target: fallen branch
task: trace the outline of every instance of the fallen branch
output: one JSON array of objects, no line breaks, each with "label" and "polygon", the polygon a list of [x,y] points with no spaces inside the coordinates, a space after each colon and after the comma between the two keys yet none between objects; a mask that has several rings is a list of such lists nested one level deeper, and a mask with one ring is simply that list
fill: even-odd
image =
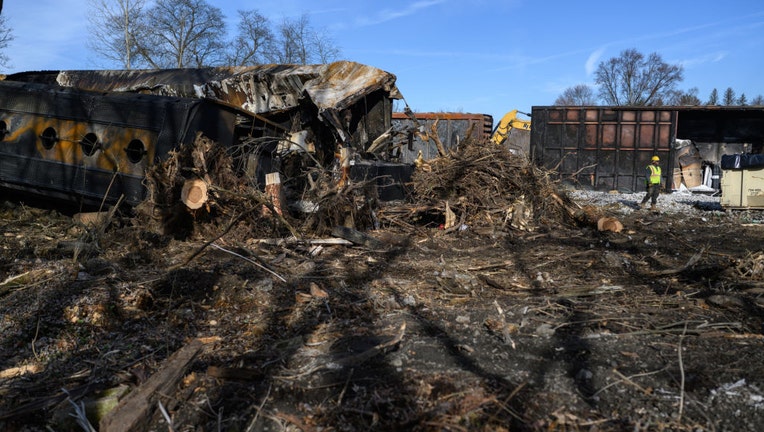
[{"label": "fallen branch", "polygon": [[296,245],[340,245],[345,246],[354,244],[351,241],[340,238],[316,239],[303,239],[292,237],[288,238],[258,239],[248,241],[248,242],[275,246]]},{"label": "fallen branch", "polygon": [[210,245],[217,249],[230,254],[234,256],[238,257],[248,262],[249,262],[271,274],[283,282],[287,280],[272,270],[263,265],[256,261],[224,248],[216,244],[213,243]]},{"label": "fallen branch", "polygon": [[621,383],[627,383],[633,386],[641,391],[646,394],[649,394],[649,391],[634,382],[632,378],[647,376],[656,374],[664,371],[668,368],[663,368],[655,371],[637,374],[626,376],[621,373],[616,369],[612,369],[614,374],[619,377],[619,380],[609,384],[596,391],[592,396],[593,397],[597,396],[602,392],[609,388]]},{"label": "fallen branch", "polygon": [[203,347],[206,341],[195,339],[177,351],[165,361],[165,365],[138,388],[127,395],[124,399],[120,401],[115,409],[107,414],[99,423],[99,430],[103,432],[143,430],[147,426],[157,402],[159,395],[171,393],[183,375],[186,369]]},{"label": "fallen branch", "polygon": [[380,249],[384,247],[384,243],[373,237],[354,229],[341,226],[335,226],[332,231],[332,235],[349,241],[357,245],[364,246],[371,249]]},{"label": "fallen branch", "polygon": [[679,404],[678,421],[682,421],[681,420],[683,414],[685,391],[685,374],[682,353],[682,342],[686,334],[687,325],[685,322],[684,331],[680,336],[677,349],[678,353],[678,360],[681,378],[680,389],[680,397]]},{"label": "fallen branch", "polygon": [[662,276],[673,275],[681,273],[689,269],[699,262],[702,257],[706,252],[706,248],[702,248],[700,251],[695,254],[682,266],[678,268],[673,269],[669,269],[657,271],[648,272],[647,275],[650,276]]}]

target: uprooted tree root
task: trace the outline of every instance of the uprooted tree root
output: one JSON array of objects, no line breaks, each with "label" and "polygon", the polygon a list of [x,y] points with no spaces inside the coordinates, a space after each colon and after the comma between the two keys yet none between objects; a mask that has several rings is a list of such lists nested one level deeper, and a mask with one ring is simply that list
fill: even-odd
[{"label": "uprooted tree root", "polygon": [[378,224],[374,217],[379,204],[374,192],[368,182],[343,181],[339,183],[334,171],[318,167],[308,171],[306,175],[310,180],[310,187],[298,198],[310,208],[301,209],[304,213],[300,227],[302,233],[319,236],[329,234],[335,226],[345,226],[363,230],[373,228]]},{"label": "uprooted tree root", "polygon": [[[368,182],[345,181],[337,182],[338,171],[318,166],[303,169],[296,176],[288,178],[283,186],[284,202],[277,202],[249,179],[234,169],[236,163],[224,147],[199,134],[193,144],[172,152],[166,160],[148,170],[146,177],[147,199],[137,207],[136,212],[141,225],[152,230],[180,238],[187,238],[193,235],[209,237],[223,230],[230,231],[233,227],[229,224],[238,224],[243,235],[250,237],[279,237],[287,235],[305,237],[327,235],[337,225],[369,230],[378,225],[374,215],[379,204],[373,189]],[[190,209],[183,203],[181,191],[188,180],[200,180],[207,186],[209,194],[206,202],[198,209]]]},{"label": "uprooted tree root", "polygon": [[[180,238],[187,238],[194,234],[203,235],[220,231],[222,224],[227,231],[233,228],[230,224],[241,224],[248,235],[275,235],[294,234],[293,222],[288,219],[290,215],[277,212],[271,199],[235,172],[232,157],[222,146],[199,134],[192,145],[183,147],[170,153],[166,160],[150,168],[146,175],[147,199],[136,208],[138,219],[147,228]],[[209,188],[209,198],[199,209],[188,209],[181,200],[181,192],[185,182],[192,179],[201,180]]]}]

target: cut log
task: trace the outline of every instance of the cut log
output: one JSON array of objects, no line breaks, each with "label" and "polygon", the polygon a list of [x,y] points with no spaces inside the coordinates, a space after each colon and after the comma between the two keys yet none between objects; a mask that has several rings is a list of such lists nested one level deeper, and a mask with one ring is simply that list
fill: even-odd
[{"label": "cut log", "polygon": [[623,226],[621,222],[617,219],[612,217],[600,217],[597,222],[597,227],[599,231],[609,231],[617,233],[621,232],[623,230]]},{"label": "cut log", "polygon": [[161,395],[171,395],[189,365],[203,347],[203,340],[195,339],[183,347],[166,360],[164,366],[138,388],[134,390],[118,403],[115,409],[107,414],[99,423],[99,431],[104,432],[121,432],[146,430],[157,405],[157,398]]},{"label": "cut log", "polygon": [[181,200],[188,208],[193,210],[201,208],[208,200],[208,188],[205,182],[199,179],[192,179],[190,180],[186,180],[181,191]]},{"label": "cut log", "polygon": [[110,212],[103,211],[99,212],[86,212],[78,213],[72,216],[73,220],[86,226],[99,226],[108,224],[110,216]]},{"label": "cut log", "polygon": [[244,380],[251,381],[263,379],[264,375],[263,371],[259,369],[239,368],[232,368],[213,366],[209,366],[206,373],[210,376],[218,379],[237,380]]}]

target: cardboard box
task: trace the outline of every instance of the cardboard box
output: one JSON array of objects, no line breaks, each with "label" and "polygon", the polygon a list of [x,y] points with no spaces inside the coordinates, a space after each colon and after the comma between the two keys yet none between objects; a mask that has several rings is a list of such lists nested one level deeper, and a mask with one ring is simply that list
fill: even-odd
[{"label": "cardboard box", "polygon": [[726,170],[722,170],[721,187],[722,192],[720,200],[721,206],[725,208],[752,209],[764,209],[764,167],[757,167],[753,168],[747,168]]}]

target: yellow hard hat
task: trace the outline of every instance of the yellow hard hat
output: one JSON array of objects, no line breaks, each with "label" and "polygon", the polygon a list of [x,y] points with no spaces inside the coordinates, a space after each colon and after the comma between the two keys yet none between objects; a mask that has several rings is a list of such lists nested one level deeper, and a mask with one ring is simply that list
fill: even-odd
[{"label": "yellow hard hat", "polygon": [[658,156],[656,155],[657,156],[652,156],[651,161],[658,161],[660,160]]}]

